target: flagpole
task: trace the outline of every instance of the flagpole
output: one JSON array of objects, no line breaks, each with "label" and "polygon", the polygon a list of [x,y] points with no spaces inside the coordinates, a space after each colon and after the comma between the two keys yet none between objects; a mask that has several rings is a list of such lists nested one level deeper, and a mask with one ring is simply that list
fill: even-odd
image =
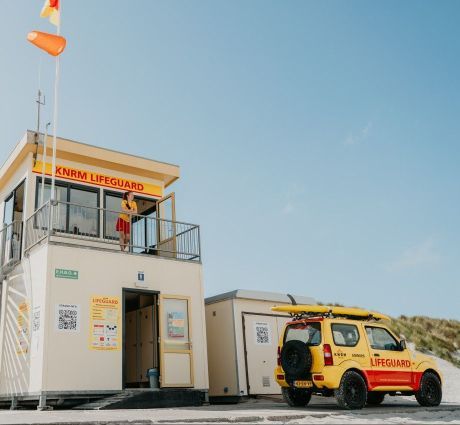
[{"label": "flagpole", "polygon": [[[52,173],[51,196],[51,200],[53,204],[56,201],[55,192],[55,185],[56,163],[57,137],[58,107],[58,92],[60,72],[60,55],[56,56],[55,73],[54,98],[53,126],[53,141],[52,164]],[[57,35],[60,35],[62,10],[62,0],[59,3],[59,19],[57,27]]]},{"label": "flagpole", "polygon": [[43,206],[44,200],[45,181],[46,169],[47,151],[47,147],[48,129],[50,124],[49,121],[46,125],[45,133],[43,141],[43,145],[42,164],[42,176],[41,189],[40,206]]}]

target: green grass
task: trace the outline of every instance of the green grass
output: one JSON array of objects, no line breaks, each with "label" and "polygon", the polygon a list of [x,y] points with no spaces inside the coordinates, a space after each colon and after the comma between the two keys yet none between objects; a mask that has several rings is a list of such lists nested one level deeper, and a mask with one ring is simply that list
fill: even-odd
[{"label": "green grass", "polygon": [[455,352],[460,352],[460,322],[455,320],[435,319],[427,317],[421,316],[408,317],[404,315],[392,320],[390,326],[396,334],[415,344],[417,350],[431,353],[454,364],[460,368],[460,359],[453,356]]}]

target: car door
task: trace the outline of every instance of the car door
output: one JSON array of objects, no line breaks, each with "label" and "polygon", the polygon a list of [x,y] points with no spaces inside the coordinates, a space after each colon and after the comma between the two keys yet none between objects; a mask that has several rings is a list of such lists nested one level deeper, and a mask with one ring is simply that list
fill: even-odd
[{"label": "car door", "polygon": [[396,338],[384,327],[373,325],[369,325],[365,327],[371,358],[371,372],[369,375],[369,383],[371,388],[380,387],[396,387],[400,389],[410,389],[412,381],[412,366],[410,353],[407,348],[402,349],[400,344]]}]

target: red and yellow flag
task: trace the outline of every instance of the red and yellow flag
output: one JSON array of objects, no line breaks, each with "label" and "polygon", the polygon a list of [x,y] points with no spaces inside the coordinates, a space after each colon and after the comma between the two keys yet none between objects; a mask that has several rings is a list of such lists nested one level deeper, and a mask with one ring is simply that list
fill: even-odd
[{"label": "red and yellow flag", "polygon": [[59,4],[59,0],[46,0],[44,5],[41,11],[40,16],[44,18],[49,18],[49,21],[56,26],[59,26],[60,18]]}]

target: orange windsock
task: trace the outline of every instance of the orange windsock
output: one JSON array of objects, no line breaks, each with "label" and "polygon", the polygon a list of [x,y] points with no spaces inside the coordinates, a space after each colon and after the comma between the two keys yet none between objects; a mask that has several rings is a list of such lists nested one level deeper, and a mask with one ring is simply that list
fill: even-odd
[{"label": "orange windsock", "polygon": [[64,50],[66,45],[66,40],[64,37],[38,31],[32,31],[27,35],[27,39],[33,44],[53,56],[57,56],[61,54]]}]

